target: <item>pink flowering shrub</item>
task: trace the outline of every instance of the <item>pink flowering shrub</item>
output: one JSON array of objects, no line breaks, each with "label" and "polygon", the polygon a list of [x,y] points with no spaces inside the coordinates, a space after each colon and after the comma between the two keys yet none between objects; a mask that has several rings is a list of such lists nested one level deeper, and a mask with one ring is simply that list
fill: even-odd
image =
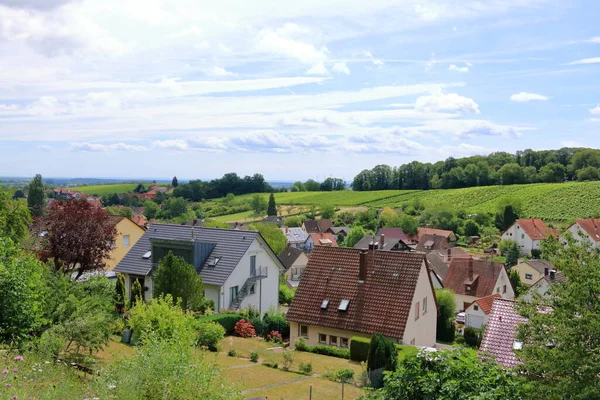
[{"label": "pink flowering shrub", "polygon": [[245,338],[254,337],[256,334],[255,328],[254,328],[253,324],[249,322],[244,319],[240,319],[236,324],[234,330],[238,336]]},{"label": "pink flowering shrub", "polygon": [[283,340],[282,336],[278,331],[274,330],[267,335],[267,340],[270,342],[278,344],[283,344]]}]

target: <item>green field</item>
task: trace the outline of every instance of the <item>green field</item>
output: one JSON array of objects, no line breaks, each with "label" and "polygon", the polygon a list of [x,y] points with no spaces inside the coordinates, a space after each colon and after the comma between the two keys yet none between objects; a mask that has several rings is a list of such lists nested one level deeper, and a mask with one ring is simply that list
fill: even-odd
[{"label": "green field", "polygon": [[314,205],[357,206],[361,205],[376,207],[397,207],[415,200],[419,200],[427,207],[438,205],[449,205],[472,213],[495,212],[498,204],[501,200],[508,197],[522,201],[524,217],[535,217],[553,221],[566,221],[576,218],[583,218],[600,215],[600,182],[594,182],[580,182],[499,186],[477,187],[458,189],[419,191],[383,191],[361,192],[344,191],[338,192],[298,192],[276,193],[276,200],[278,204]]},{"label": "green field", "polygon": [[[120,194],[121,193],[128,193],[132,192],[137,187],[139,183],[124,183],[120,184],[115,184],[93,185],[75,186],[77,187],[66,188],[88,194],[97,195],[106,195],[114,193]],[[152,183],[144,182],[140,182],[146,187],[153,185]]]},{"label": "green field", "polygon": [[253,221],[257,219],[260,220],[265,217],[257,217],[253,216],[254,212],[252,211],[246,211],[238,213],[219,216],[210,218],[217,221],[226,223],[231,222],[248,222]]}]

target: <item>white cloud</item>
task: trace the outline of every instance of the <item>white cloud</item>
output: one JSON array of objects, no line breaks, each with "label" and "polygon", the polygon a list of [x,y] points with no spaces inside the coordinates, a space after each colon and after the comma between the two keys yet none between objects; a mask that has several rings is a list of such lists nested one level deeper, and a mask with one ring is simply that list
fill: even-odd
[{"label": "white cloud", "polygon": [[237,75],[225,69],[225,68],[217,66],[214,66],[206,70],[206,74],[209,76],[220,77],[233,76]]},{"label": "white cloud", "polygon": [[415,104],[415,110],[426,112],[451,111],[457,111],[463,113],[472,113],[479,114],[480,112],[478,104],[472,99],[453,93],[446,94],[440,93],[418,97]]},{"label": "white cloud", "polygon": [[569,63],[566,65],[582,65],[591,64],[600,63],[600,57],[596,57],[594,58],[589,58],[577,60]]},{"label": "white cloud", "polygon": [[187,141],[180,139],[171,139],[167,140],[162,140],[154,141],[152,144],[153,147],[168,150],[176,150],[181,151],[188,150],[189,146]]},{"label": "white cloud", "polygon": [[364,52],[360,53],[371,61],[373,65],[377,66],[381,66],[384,65],[383,61],[380,60],[373,57],[373,55],[368,51],[364,51]]},{"label": "white cloud", "polygon": [[333,65],[332,69],[333,71],[347,75],[350,75],[350,70],[348,67],[346,62],[337,62]]},{"label": "white cloud", "polygon": [[458,138],[463,137],[490,136],[498,136],[510,138],[521,138],[523,134],[522,132],[536,129],[529,127],[523,127],[498,124],[485,120],[461,120],[457,119],[449,120],[439,120],[426,122],[421,126],[417,127],[420,131],[431,132],[441,136],[446,135],[450,135]]},{"label": "white cloud", "polygon": [[598,37],[593,37],[587,40],[586,42],[591,43],[593,43],[600,44],[600,36],[596,36]]},{"label": "white cloud", "polygon": [[593,115],[600,115],[600,105],[597,106],[589,110],[589,112]]},{"label": "white cloud", "polygon": [[549,97],[539,94],[533,93],[521,92],[517,94],[513,94],[510,98],[510,100],[517,102],[526,102],[538,100],[539,101],[545,101],[549,100]]},{"label": "white cloud", "polygon": [[309,69],[306,72],[307,75],[328,75],[329,73],[327,69],[324,65],[323,63],[318,63],[314,65]]},{"label": "white cloud", "polygon": [[111,150],[122,151],[143,151],[148,149],[143,146],[132,145],[124,143],[120,143],[110,144],[109,145],[93,143],[81,142],[76,142],[70,144],[70,150],[74,151],[83,152],[107,152]]},{"label": "white cloud", "polygon": [[454,64],[451,64],[448,68],[449,71],[451,71],[463,73],[469,72],[469,68],[468,66],[460,67]]},{"label": "white cloud", "polygon": [[560,144],[561,147],[565,147],[576,148],[587,147],[580,142],[571,140],[566,140],[568,141],[561,141]]}]

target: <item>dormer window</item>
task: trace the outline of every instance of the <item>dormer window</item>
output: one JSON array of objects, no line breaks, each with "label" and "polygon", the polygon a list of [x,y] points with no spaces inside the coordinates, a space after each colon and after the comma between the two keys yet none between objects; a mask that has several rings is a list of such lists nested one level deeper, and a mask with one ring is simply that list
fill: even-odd
[{"label": "dormer window", "polygon": [[351,300],[342,299],[340,302],[338,309],[340,311],[346,311],[348,310],[349,302]]},{"label": "dormer window", "polygon": [[326,310],[328,306],[329,302],[329,300],[328,299],[324,299],[322,302],[321,307],[322,310]]},{"label": "dormer window", "polygon": [[465,285],[465,290],[467,291],[471,291],[471,285]]},{"label": "dormer window", "polygon": [[212,257],[208,259],[207,258],[206,265],[209,267],[215,267],[219,261],[221,259],[218,257]]}]

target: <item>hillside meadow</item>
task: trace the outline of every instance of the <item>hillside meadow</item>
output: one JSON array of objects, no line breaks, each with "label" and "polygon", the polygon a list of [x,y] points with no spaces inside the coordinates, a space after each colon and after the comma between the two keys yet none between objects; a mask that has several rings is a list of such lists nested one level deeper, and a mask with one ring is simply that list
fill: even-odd
[{"label": "hillside meadow", "polygon": [[457,189],[418,191],[402,190],[360,192],[347,191],[329,192],[298,192],[276,193],[277,204],[314,205],[318,206],[330,204],[339,207],[353,206],[390,207],[399,207],[404,204],[419,201],[427,208],[438,205],[448,205],[473,213],[495,212],[499,203],[506,198],[512,198],[522,202],[523,217],[536,217],[551,221],[567,221],[577,218],[583,218],[600,215],[600,182],[578,182],[498,186],[476,187]]}]

